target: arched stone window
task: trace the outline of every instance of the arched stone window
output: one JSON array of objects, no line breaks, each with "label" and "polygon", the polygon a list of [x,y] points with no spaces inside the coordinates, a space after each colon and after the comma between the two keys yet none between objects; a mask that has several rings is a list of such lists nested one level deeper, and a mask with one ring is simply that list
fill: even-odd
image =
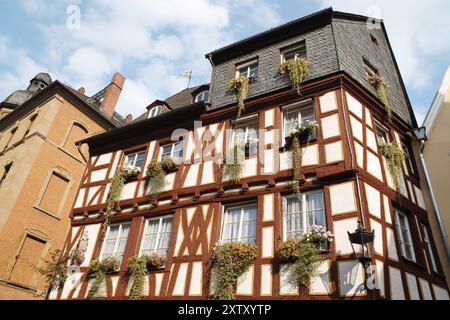
[{"label": "arched stone window", "polygon": [[89,131],[86,126],[82,124],[83,123],[77,121],[73,121],[71,126],[67,133],[62,146],[65,150],[74,155],[78,155],[80,154],[83,156],[82,152],[84,153],[84,151],[79,150],[76,144],[76,142],[77,142],[83,139],[88,135]]}]

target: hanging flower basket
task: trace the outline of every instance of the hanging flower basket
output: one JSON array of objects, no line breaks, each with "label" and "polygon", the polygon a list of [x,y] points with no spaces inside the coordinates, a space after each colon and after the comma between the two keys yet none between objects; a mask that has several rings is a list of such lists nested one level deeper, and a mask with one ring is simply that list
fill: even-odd
[{"label": "hanging flower basket", "polygon": [[163,170],[167,173],[177,170],[178,166],[174,161],[172,157],[168,156],[165,156],[161,161],[161,166]]},{"label": "hanging flower basket", "polygon": [[318,126],[316,121],[308,121],[308,122],[304,124],[302,123],[297,125],[293,132],[287,137],[285,137],[285,145],[286,149],[291,150],[292,150],[292,146],[293,144],[294,138],[297,138],[300,144],[305,145],[303,144],[307,144],[316,131],[316,129]]},{"label": "hanging flower basket", "polygon": [[139,167],[129,165],[125,165],[121,169],[126,180],[130,179],[135,178],[140,174],[141,170]]},{"label": "hanging flower basket", "polygon": [[154,197],[159,193],[166,187],[167,183],[166,177],[166,173],[164,170],[162,163],[155,160],[152,160],[148,166],[147,167],[147,173],[149,180],[149,186],[150,188],[149,193],[150,197]]},{"label": "hanging flower basket", "polygon": [[248,96],[249,88],[249,80],[247,77],[243,76],[239,76],[231,80],[229,84],[230,89],[234,92],[238,100],[238,107],[239,109],[237,117],[239,118],[244,110],[245,110],[245,103],[244,105],[245,100]]},{"label": "hanging flower basket", "polygon": [[375,89],[377,93],[377,95],[379,99],[384,106],[387,113],[389,123],[390,122],[392,122],[392,109],[387,96],[386,87],[386,83],[384,79],[380,76],[377,74],[374,75],[369,77],[369,82]]},{"label": "hanging flower basket", "polygon": [[224,178],[228,178],[232,183],[239,183],[243,175],[244,170],[245,166],[245,147],[236,145],[229,150],[224,158],[222,169]]},{"label": "hanging flower basket", "polygon": [[293,89],[296,90],[299,95],[301,94],[301,86],[302,84],[310,74],[310,65],[306,58],[300,56],[299,58],[286,61],[280,65],[280,73],[288,75],[292,83]]},{"label": "hanging flower basket", "polygon": [[390,174],[391,174],[394,185],[397,191],[400,189],[400,181],[402,170],[403,163],[405,160],[405,151],[400,146],[395,143],[383,143],[379,145],[380,154],[385,157]]}]

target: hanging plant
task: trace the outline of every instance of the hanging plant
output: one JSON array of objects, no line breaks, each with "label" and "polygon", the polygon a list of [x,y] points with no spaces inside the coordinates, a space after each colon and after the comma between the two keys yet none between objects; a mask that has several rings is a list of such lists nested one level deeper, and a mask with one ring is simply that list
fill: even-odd
[{"label": "hanging plant", "polygon": [[36,272],[45,277],[47,286],[45,291],[46,295],[52,288],[58,288],[63,285],[67,279],[67,270],[65,265],[68,260],[68,258],[61,257],[61,250],[56,250],[50,253],[50,260],[44,260],[43,266],[35,267]]},{"label": "hanging plant", "polygon": [[88,299],[92,299],[96,297],[97,292],[106,279],[106,275],[110,274],[117,271],[120,267],[120,262],[117,258],[113,257],[108,257],[101,261],[97,259],[92,260],[89,264],[89,275],[94,278],[93,282],[89,290],[88,295]]},{"label": "hanging plant", "polygon": [[105,220],[103,225],[104,231],[110,222],[110,218],[113,214],[113,212],[116,207],[118,202],[124,186],[128,178],[129,179],[135,177],[140,173],[140,168],[133,166],[123,166],[116,172],[112,180],[109,197],[106,210],[104,214]]},{"label": "hanging plant", "polygon": [[154,197],[163,190],[167,184],[165,171],[164,171],[162,163],[155,160],[152,160],[148,166],[147,167],[147,173],[149,180],[149,186],[150,188],[149,193],[150,197]]},{"label": "hanging plant", "polygon": [[281,64],[280,69],[280,74],[287,74],[292,82],[293,88],[300,96],[301,92],[301,85],[310,74],[310,65],[307,59],[303,57],[298,57],[300,58],[288,60]]},{"label": "hanging plant", "polygon": [[223,167],[223,176],[229,179],[233,183],[239,183],[242,177],[245,166],[245,154],[243,146],[236,145],[228,151],[224,160]]},{"label": "hanging plant", "polygon": [[379,149],[381,153],[385,158],[387,163],[388,169],[392,177],[393,182],[397,192],[400,188],[400,178],[402,171],[402,166],[405,159],[405,153],[403,149],[398,145],[394,143],[383,143],[379,145]]},{"label": "hanging plant", "polygon": [[177,165],[172,158],[173,157],[167,156],[166,156],[162,158],[161,163],[162,168],[165,172],[169,172],[175,170],[177,167]]},{"label": "hanging plant", "polygon": [[252,265],[257,256],[258,249],[256,245],[247,243],[227,243],[216,246],[213,250],[212,260],[214,277],[216,281],[214,282],[215,290],[214,298],[218,300],[233,300],[238,278],[246,272]]},{"label": "hanging plant", "polygon": [[249,88],[249,79],[245,76],[240,76],[231,80],[229,84],[230,89],[234,92],[238,100],[238,108],[239,108],[237,117],[239,118],[244,110],[245,110],[245,103],[244,105],[245,100],[248,96]]},{"label": "hanging plant", "polygon": [[392,109],[387,97],[386,88],[386,83],[383,78],[376,74],[377,75],[370,76],[369,78],[369,82],[375,89],[377,93],[377,96],[384,106],[387,113],[389,123],[390,122],[392,122]]},{"label": "hanging plant", "polygon": [[329,242],[333,241],[334,235],[321,226],[312,226],[304,236],[299,239],[290,238],[279,247],[277,254],[278,258],[285,263],[292,263],[294,268],[297,283],[309,289],[311,278],[317,275],[317,269],[319,264],[323,259],[322,253],[324,249],[322,244],[326,241]]},{"label": "hanging plant", "polygon": [[139,257],[135,257],[129,258],[128,262],[128,266],[129,272],[133,280],[132,284],[130,289],[129,300],[140,300],[143,298],[145,282],[145,278],[149,270],[152,270],[160,268],[165,264],[166,260],[166,256],[160,253],[155,252],[157,253],[153,253]]},{"label": "hanging plant", "polygon": [[314,134],[318,124],[314,121],[309,121],[305,124],[302,123],[297,125],[297,126],[286,140],[286,148],[292,151],[292,167],[294,171],[293,181],[293,188],[295,193],[300,193],[300,183],[303,179],[302,173],[303,151],[303,145],[308,145],[311,137]]}]

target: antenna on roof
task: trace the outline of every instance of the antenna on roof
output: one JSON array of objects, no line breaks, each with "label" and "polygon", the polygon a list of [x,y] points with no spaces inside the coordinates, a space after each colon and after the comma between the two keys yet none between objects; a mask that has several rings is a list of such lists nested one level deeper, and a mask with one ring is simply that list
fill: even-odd
[{"label": "antenna on roof", "polygon": [[189,88],[192,76],[192,70],[188,71],[186,71],[181,74],[180,77],[187,78],[189,79],[188,82],[187,88]]}]

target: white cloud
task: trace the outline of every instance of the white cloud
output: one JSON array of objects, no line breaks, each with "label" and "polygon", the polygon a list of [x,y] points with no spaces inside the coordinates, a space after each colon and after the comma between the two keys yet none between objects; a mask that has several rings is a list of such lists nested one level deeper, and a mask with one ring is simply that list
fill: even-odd
[{"label": "white cloud", "polygon": [[450,42],[446,40],[450,38],[450,22],[448,15],[450,4],[447,0],[436,0],[432,1],[418,0],[403,1],[381,0],[377,1],[371,0],[315,0],[324,7],[333,6],[333,9],[371,16],[380,16],[384,20],[391,43],[405,81],[408,85],[415,89],[423,89],[428,85],[438,63],[447,60],[450,53]]}]

